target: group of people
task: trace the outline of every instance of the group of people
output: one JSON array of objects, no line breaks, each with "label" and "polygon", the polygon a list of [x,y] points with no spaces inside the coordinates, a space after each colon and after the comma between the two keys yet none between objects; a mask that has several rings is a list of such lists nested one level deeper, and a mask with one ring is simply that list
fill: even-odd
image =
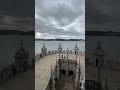
[{"label": "group of people", "polygon": [[66,58],[65,55],[62,55],[61,58]]}]

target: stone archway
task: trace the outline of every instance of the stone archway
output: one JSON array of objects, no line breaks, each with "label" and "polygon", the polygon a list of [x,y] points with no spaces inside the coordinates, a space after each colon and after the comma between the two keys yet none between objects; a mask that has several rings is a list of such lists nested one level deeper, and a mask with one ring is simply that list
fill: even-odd
[{"label": "stone archway", "polygon": [[68,74],[69,76],[73,75],[73,71],[71,70],[69,70]]},{"label": "stone archway", "polygon": [[96,65],[97,67],[99,63],[99,59],[96,59]]},{"label": "stone archway", "polygon": [[66,73],[67,72],[63,69],[60,71],[62,72],[60,73],[65,75]]},{"label": "stone archway", "polygon": [[75,53],[76,55],[76,50]]},{"label": "stone archway", "polygon": [[27,65],[27,61],[25,59],[24,64],[26,68]]},{"label": "stone archway", "polygon": [[14,76],[16,73],[16,69],[14,65],[12,65],[12,72]]}]

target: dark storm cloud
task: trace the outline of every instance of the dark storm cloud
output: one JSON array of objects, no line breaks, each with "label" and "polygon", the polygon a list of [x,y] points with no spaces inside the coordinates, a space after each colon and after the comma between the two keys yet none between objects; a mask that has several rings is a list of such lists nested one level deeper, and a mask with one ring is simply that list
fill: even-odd
[{"label": "dark storm cloud", "polygon": [[0,3],[0,15],[4,15],[17,16],[25,16],[29,17],[27,16],[34,17],[34,13],[35,9],[34,11],[35,4],[33,3],[36,1],[32,0],[1,0]]},{"label": "dark storm cloud", "polygon": [[[85,16],[84,12],[85,6],[84,0],[36,0],[35,3],[35,24],[36,34],[36,38],[56,38],[54,37],[60,38],[64,37],[67,38],[84,38],[85,26]],[[46,35],[47,33],[47,36],[43,36]],[[82,34],[82,37],[81,36]]]},{"label": "dark storm cloud", "polygon": [[120,11],[119,9],[120,5],[119,7],[120,0],[113,0],[115,1],[111,0],[86,0],[86,10],[85,8],[86,14],[86,30],[113,30],[113,29],[117,31],[118,31],[120,23]]},{"label": "dark storm cloud", "polygon": [[22,30],[33,30],[34,28],[34,24],[35,4],[34,5],[35,1],[33,0],[1,0],[0,3],[0,29],[6,30],[5,29],[9,30],[13,29]]},{"label": "dark storm cloud", "polygon": [[34,30],[34,18],[26,17],[10,16],[0,16],[0,29],[7,30],[22,30],[26,31],[30,30]]}]

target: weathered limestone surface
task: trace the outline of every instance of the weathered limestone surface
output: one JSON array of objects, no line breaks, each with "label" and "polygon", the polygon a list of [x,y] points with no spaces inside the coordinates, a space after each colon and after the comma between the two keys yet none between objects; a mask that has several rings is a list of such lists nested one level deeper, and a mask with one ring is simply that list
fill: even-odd
[{"label": "weathered limestone surface", "polygon": [[[48,55],[42,58],[41,57],[39,61],[38,59],[35,63],[35,88],[38,90],[44,90],[48,82],[50,77],[51,67],[52,65],[53,69],[56,64],[56,56],[58,60],[59,55],[57,54],[50,54],[52,55]],[[77,56],[77,60],[80,60],[81,64],[82,71],[85,73],[85,56],[84,55],[80,55],[80,54]],[[68,54],[68,59],[75,60],[75,56],[76,58],[75,54]],[[63,54],[63,53],[60,55],[65,55],[67,54]]]},{"label": "weathered limestone surface", "polygon": [[74,87],[75,83],[74,78],[71,76],[68,77],[64,75],[62,76],[61,77],[60,84],[61,84],[58,90],[75,90],[75,85]]},{"label": "weathered limestone surface", "polygon": [[34,90],[34,79],[35,81],[34,76],[35,78],[34,73],[34,69],[31,69],[25,72],[19,73],[16,75],[14,76],[16,77],[11,78],[7,81],[4,83],[0,85],[0,90]]}]

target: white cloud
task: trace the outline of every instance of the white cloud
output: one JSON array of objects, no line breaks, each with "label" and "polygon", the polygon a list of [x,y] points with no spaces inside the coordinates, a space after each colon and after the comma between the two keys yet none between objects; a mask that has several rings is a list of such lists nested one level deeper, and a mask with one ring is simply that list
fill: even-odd
[{"label": "white cloud", "polygon": [[[50,38],[55,39],[55,36],[51,35],[53,34],[46,33],[42,33],[36,32],[35,34],[35,38],[40,38],[49,39]],[[46,36],[47,36],[47,37],[46,38]]]},{"label": "white cloud", "polygon": [[65,27],[69,30],[72,29],[70,30],[75,30],[77,32],[81,34],[85,34],[85,25],[84,21],[85,23],[84,18],[80,17],[79,17],[76,19],[71,23],[67,26]]},{"label": "white cloud", "polygon": [[[46,0],[36,0],[35,13],[35,20],[36,25],[35,26],[37,34],[38,32],[42,34],[41,35],[37,35],[36,33],[36,38],[84,38],[85,32],[85,5],[84,0],[66,0],[52,0],[54,1]],[[81,4],[78,4],[79,3]]]}]

